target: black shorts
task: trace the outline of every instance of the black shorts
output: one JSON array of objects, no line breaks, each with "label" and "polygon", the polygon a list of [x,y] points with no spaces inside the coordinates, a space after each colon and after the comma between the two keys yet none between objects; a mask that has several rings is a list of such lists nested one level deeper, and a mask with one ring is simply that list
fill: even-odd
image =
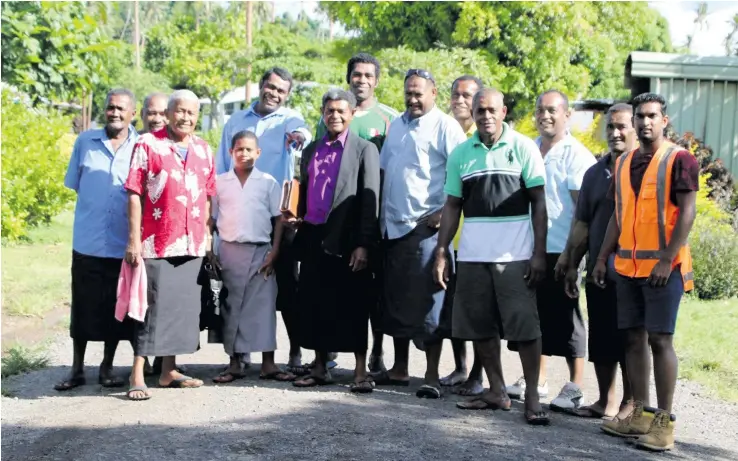
[{"label": "black shorts", "polygon": [[674,334],[679,306],[684,293],[684,285],[680,269],[678,265],[668,279],[666,286],[657,288],[651,286],[646,278],[632,278],[619,276],[617,282],[618,316],[618,329],[644,328],[648,333],[657,333]]},{"label": "black shorts", "polygon": [[587,302],[588,321],[589,325],[588,348],[589,361],[595,363],[611,363],[624,361],[624,346],[623,333],[618,328],[618,312],[616,288],[614,283],[608,283],[605,288],[600,288],[592,283],[587,283],[585,290]]},{"label": "black shorts", "polygon": [[[558,356],[568,358],[583,358],[586,354],[586,331],[578,298],[574,299],[568,297],[565,292],[565,285],[563,280],[556,281],[554,277],[554,269],[560,254],[546,254],[546,272],[544,280],[538,285],[536,297],[542,335],[542,356]],[[507,347],[511,350],[518,350],[515,342],[509,342]]]},{"label": "black shorts", "polygon": [[[457,277],[450,277],[447,287],[443,307],[441,313],[438,329],[436,331],[436,336],[440,339],[452,339],[453,337],[452,327],[453,307],[456,289]],[[458,274],[458,267],[457,252],[455,249],[453,263],[455,267],[454,273]]]}]

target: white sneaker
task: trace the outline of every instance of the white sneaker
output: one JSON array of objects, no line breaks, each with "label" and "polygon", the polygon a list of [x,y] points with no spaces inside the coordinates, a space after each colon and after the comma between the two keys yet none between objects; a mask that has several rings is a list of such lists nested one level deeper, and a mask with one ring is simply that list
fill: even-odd
[{"label": "white sneaker", "polygon": [[[514,384],[506,387],[506,391],[509,397],[516,399],[521,399],[525,397],[526,383],[524,377],[520,377]],[[548,394],[548,386],[546,381],[543,384],[538,386],[538,393],[541,398],[545,398]]]},{"label": "white sneaker", "polygon": [[549,403],[550,408],[555,411],[571,411],[580,408],[584,399],[583,393],[578,385],[572,382],[568,382],[562,389],[559,395]]}]

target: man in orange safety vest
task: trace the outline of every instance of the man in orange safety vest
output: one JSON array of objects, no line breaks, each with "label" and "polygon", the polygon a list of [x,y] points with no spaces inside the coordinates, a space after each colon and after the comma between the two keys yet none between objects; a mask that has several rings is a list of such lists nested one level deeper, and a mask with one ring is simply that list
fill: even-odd
[{"label": "man in orange safety vest", "polygon": [[[608,434],[635,439],[638,447],[655,451],[673,449],[675,418],[671,410],[677,375],[677,358],[672,343],[679,305],[684,292],[693,289],[692,262],[687,240],[696,215],[696,192],[698,188],[699,164],[691,153],[665,139],[664,131],[669,122],[664,97],[647,92],[632,100],[635,109],[634,124],[640,144],[639,148],[620,157],[616,164],[612,192],[615,199],[615,212],[609,223],[604,242],[593,271],[593,279],[600,287],[605,285],[607,259],[613,253],[617,276],[618,328],[625,331],[626,365],[634,399],[633,412],[627,417],[604,423],[602,429]],[[653,358],[658,408],[649,407],[649,387],[650,375],[649,344]]]}]

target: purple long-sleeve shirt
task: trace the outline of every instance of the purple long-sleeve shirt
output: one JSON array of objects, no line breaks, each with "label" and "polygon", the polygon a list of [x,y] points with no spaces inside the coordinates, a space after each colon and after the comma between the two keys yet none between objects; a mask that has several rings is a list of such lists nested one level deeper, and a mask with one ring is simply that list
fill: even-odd
[{"label": "purple long-sleeve shirt", "polygon": [[308,167],[307,206],[305,221],[316,225],[324,224],[333,203],[335,188],[345,144],[348,134],[348,129],[331,142],[327,133],[318,143],[315,154]]}]

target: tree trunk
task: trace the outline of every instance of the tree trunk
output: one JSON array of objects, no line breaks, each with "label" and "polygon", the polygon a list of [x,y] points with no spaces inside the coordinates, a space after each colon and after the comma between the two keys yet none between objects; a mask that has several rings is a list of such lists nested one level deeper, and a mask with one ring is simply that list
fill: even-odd
[{"label": "tree trunk", "polygon": [[134,0],[134,33],[135,55],[135,61],[136,69],[140,72],[140,47],[139,24],[139,4],[138,0]]},{"label": "tree trunk", "polygon": [[216,129],[219,125],[220,120],[219,119],[220,115],[219,106],[219,101],[215,100],[214,97],[210,97],[211,104],[210,109],[210,118],[208,130]]},{"label": "tree trunk", "polygon": [[246,29],[247,47],[247,51],[249,54],[249,62],[247,68],[247,78],[245,90],[245,105],[248,106],[251,100],[251,91],[250,87],[251,81],[250,82],[252,69],[250,52],[252,48],[252,33],[253,11],[253,4],[250,0],[247,5],[246,16]]}]

